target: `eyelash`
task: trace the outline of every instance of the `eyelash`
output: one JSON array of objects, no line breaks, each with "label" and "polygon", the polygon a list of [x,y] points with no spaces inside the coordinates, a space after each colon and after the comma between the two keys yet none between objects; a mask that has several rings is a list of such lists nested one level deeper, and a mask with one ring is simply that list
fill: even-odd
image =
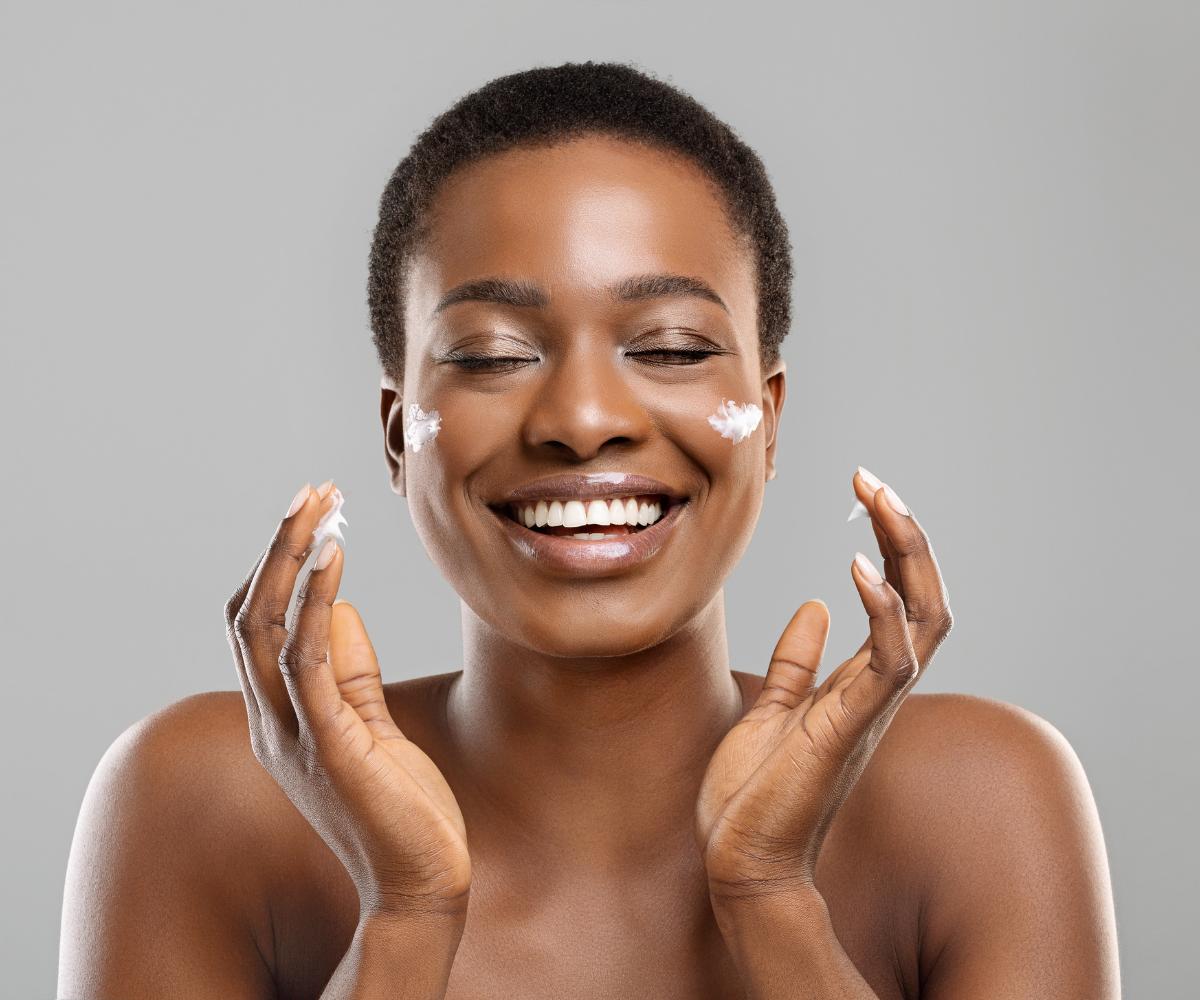
[{"label": "eyelash", "polygon": [[690,365],[699,363],[721,352],[713,350],[698,348],[690,349],[660,349],[641,351],[627,352],[627,356],[643,360],[647,363],[661,365]]},{"label": "eyelash", "polygon": [[[497,373],[512,371],[524,365],[534,363],[539,359],[535,358],[454,353],[444,359],[463,371]],[[722,352],[716,350],[699,348],[683,349],[663,349],[625,352],[627,357],[635,358],[648,364],[666,366],[684,366],[697,364]]]},{"label": "eyelash", "polygon": [[501,356],[461,354],[455,353],[444,359],[464,371],[479,372],[477,371],[497,372],[514,370],[520,366],[536,362],[537,358]]}]

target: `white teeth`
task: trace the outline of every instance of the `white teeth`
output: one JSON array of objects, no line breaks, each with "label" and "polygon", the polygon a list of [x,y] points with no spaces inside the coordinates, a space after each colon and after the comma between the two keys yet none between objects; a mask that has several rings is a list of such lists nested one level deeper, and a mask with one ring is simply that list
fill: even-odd
[{"label": "white teeth", "polygon": [[589,502],[586,513],[586,524],[607,525],[611,524],[610,508],[607,502],[599,500]]},{"label": "white teeth", "polygon": [[563,506],[562,521],[563,526],[568,527],[579,527],[588,523],[588,518],[583,503],[577,500],[570,500]]},{"label": "white teeth", "polygon": [[[569,501],[547,500],[511,505],[513,519],[529,528],[557,527],[576,528],[588,525],[613,525],[650,526],[662,518],[662,501],[640,501],[636,496],[609,500]],[[595,540],[609,536],[602,533],[575,533],[571,537]]]}]

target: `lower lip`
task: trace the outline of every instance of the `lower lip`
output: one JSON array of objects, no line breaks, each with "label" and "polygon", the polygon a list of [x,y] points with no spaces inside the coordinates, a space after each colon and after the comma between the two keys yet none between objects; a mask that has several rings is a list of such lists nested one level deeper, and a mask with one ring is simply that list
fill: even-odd
[{"label": "lower lip", "polygon": [[505,514],[492,511],[521,554],[550,570],[573,576],[603,576],[629,569],[652,557],[660,550],[682,515],[686,503],[676,502],[660,520],[636,533],[614,536],[608,540],[585,540],[542,534],[519,524]]}]

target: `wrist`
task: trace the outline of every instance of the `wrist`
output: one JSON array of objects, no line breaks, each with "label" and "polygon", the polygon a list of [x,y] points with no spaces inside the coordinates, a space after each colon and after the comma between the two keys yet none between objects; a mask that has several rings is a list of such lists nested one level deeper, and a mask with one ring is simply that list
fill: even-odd
[{"label": "wrist", "polygon": [[375,909],[362,913],[349,949],[322,995],[322,1000],[443,1000],[449,976],[465,922],[465,905],[461,914],[436,911],[417,912]]},{"label": "wrist", "polygon": [[[749,998],[810,996],[801,986],[832,985],[828,982],[830,970],[842,965],[837,956],[840,950],[824,899],[809,881],[803,884],[773,885],[753,891],[728,891],[728,887],[722,887],[710,896],[718,925]],[[838,996],[840,992],[834,989],[827,996]]]}]

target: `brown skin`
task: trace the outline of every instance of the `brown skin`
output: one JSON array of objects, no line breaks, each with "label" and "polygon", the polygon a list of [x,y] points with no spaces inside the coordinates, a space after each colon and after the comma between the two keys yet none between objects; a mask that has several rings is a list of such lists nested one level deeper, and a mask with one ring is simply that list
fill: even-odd
[{"label": "brown skin", "polygon": [[[464,671],[385,687],[359,615],[335,598],[344,560],[340,550],[307,578],[291,634],[283,616],[327,491],[305,490],[227,611],[243,696],[213,693],[177,704],[127,732],[102,761],[84,804],[68,873],[58,994],[73,997],[857,997],[1118,997],[1113,908],[1102,838],[1087,782],[1070,748],[1052,728],[1020,710],[959,696],[906,696],[950,627],[945,589],[924,532],[894,493],[858,474],[853,488],[872,514],[886,579],[857,559],[851,571],[868,616],[869,636],[860,650],[815,687],[829,619],[819,601],[802,606],[781,638],[765,679],[728,670],[721,585],[746,548],[773,464],[786,383],[782,364],[760,364],[753,269],[710,186],[687,162],[603,138],[510,153],[465,169],[442,191],[408,285],[406,384],[383,383],[382,405],[389,466],[430,554],[463,598]],[[542,477],[617,472],[660,480],[677,508],[654,554],[625,563],[565,564],[530,557],[496,510],[514,489]],[[734,446],[706,422],[721,399],[762,402],[762,427]],[[526,290],[525,304],[470,299],[437,308],[446,292],[483,279],[509,279]],[[403,414],[413,401],[442,414],[442,434],[418,453],[404,451]],[[686,276],[694,291],[630,295],[632,278]]]}]

